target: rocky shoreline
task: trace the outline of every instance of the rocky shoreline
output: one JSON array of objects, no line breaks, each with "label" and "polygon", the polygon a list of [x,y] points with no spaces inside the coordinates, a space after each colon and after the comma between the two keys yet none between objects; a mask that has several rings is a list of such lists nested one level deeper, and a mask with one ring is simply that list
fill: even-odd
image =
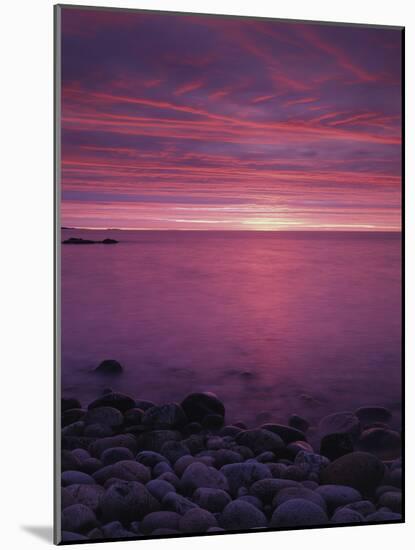
[{"label": "rocky shoreline", "polygon": [[241,422],[226,424],[225,404],[216,395],[206,392],[189,394],[181,403],[156,404],[107,390],[84,409],[76,398],[62,398],[61,479],[62,541],[74,541],[205,533],[247,530],[402,521],[402,467],[400,434],[389,427],[392,413],[384,407],[363,407],[353,412],[341,412],[323,417],[317,426],[310,426],[308,420],[293,414],[287,424],[268,423],[250,430]]}]

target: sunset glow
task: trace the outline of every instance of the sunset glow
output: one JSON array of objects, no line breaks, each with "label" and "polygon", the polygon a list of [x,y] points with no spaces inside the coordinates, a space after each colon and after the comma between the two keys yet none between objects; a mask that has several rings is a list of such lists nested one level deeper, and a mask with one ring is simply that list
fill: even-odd
[{"label": "sunset glow", "polygon": [[400,65],[401,33],[395,29],[305,24],[266,20],[97,10],[67,9],[62,12],[62,193],[61,220],[63,226],[93,228],[208,230],[306,230],[375,231],[400,230],[401,194],[401,69]]}]

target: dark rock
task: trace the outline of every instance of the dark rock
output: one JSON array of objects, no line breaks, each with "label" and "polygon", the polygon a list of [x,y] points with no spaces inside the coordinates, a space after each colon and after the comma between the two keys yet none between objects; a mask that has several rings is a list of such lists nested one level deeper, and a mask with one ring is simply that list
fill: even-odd
[{"label": "dark rock", "polygon": [[134,455],[131,450],[125,447],[112,447],[114,448],[105,449],[101,455],[101,459],[104,466],[107,466],[118,462],[127,460],[132,461],[134,460]]},{"label": "dark rock", "polygon": [[106,406],[115,408],[122,412],[135,407],[135,401],[130,397],[126,395],[121,393],[114,392],[103,395],[88,405],[88,409],[94,409],[92,408],[102,407]]},{"label": "dark rock", "polygon": [[135,403],[135,407],[145,411],[150,408],[156,405],[155,404],[155,403],[145,400],[136,400]]},{"label": "dark rock", "polygon": [[219,435],[224,436],[236,437],[242,430],[241,428],[236,426],[230,425],[226,426],[225,426],[220,430]]},{"label": "dark rock", "polygon": [[168,472],[173,473],[174,473],[172,468],[168,462],[159,462],[159,463],[155,465],[152,469],[152,473],[153,477],[158,477],[164,473]]},{"label": "dark rock", "polygon": [[144,414],[143,410],[136,407],[129,409],[124,413],[124,422],[126,426],[135,426],[140,425]]},{"label": "dark rock", "polygon": [[240,445],[248,447],[255,455],[265,451],[271,451],[277,453],[285,448],[284,442],[280,436],[267,429],[254,429],[243,431],[236,436],[236,442]]},{"label": "dark rock", "polygon": [[170,429],[181,428],[187,423],[187,419],[181,406],[176,403],[170,403],[165,405],[149,407],[144,413],[142,420],[143,425],[161,429]]},{"label": "dark rock", "polygon": [[82,471],[91,475],[101,468],[102,468],[103,465],[101,461],[95,458],[87,458],[82,464]]},{"label": "dark rock", "polygon": [[181,517],[178,513],[170,511],[156,511],[158,512],[153,512],[145,516],[140,524],[140,530],[145,534],[149,534],[153,533],[157,530],[162,529],[177,531],[179,528],[179,522]]},{"label": "dark rock", "polygon": [[396,468],[390,472],[390,483],[394,486],[398,488],[402,488],[402,469],[400,468]]},{"label": "dark rock", "polygon": [[229,486],[229,491],[232,495],[236,495],[240,487],[245,487],[249,488],[252,484],[259,480],[272,477],[271,473],[268,467],[260,463],[242,463],[238,464],[228,464],[222,467],[219,471],[227,478]]},{"label": "dark rock", "polygon": [[85,427],[84,434],[84,435],[88,437],[99,438],[103,438],[112,436],[114,432],[114,430],[108,426],[100,424],[89,424],[89,425]]},{"label": "dark rock", "polygon": [[305,441],[306,437],[304,433],[297,429],[292,427],[279,424],[275,424],[267,423],[260,427],[263,429],[268,430],[275,434],[279,435],[286,445],[287,444],[297,441]]},{"label": "dark rock", "polygon": [[254,458],[255,454],[254,453],[251,449],[244,445],[238,445],[236,444],[231,446],[231,450],[238,453],[242,456],[244,460],[248,460],[249,459]]},{"label": "dark rock", "polygon": [[177,513],[181,515],[185,514],[189,510],[193,508],[197,508],[196,504],[190,500],[180,495],[175,492],[169,492],[164,496],[162,500],[162,504],[163,508]]},{"label": "dark rock", "polygon": [[188,454],[181,457],[175,461],[174,466],[174,471],[177,475],[177,476],[181,477],[188,466],[196,462],[203,463],[205,463],[203,459],[205,457],[194,457],[189,454]]},{"label": "dark rock", "polygon": [[180,441],[181,437],[180,432],[171,430],[154,430],[142,434],[137,437],[137,443],[140,449],[153,451],[160,452],[164,444],[169,441]]},{"label": "dark rock", "polygon": [[338,413],[335,413],[324,417],[319,423],[318,428],[321,437],[331,434],[335,434],[344,433],[348,434],[353,438],[359,437],[360,429],[360,423],[359,418],[350,412],[342,412]]},{"label": "dark rock", "polygon": [[253,505],[247,502],[238,499],[228,504],[224,509],[221,515],[220,520],[221,526],[226,530],[234,530],[249,529],[267,527],[268,523],[265,515]]},{"label": "dark rock", "polygon": [[61,409],[62,413],[70,409],[82,409],[81,403],[80,403],[78,399],[72,398],[67,398],[63,397],[61,400]]},{"label": "dark rock", "polygon": [[327,512],[327,508],[326,503],[323,497],[319,494],[312,490],[308,489],[304,487],[287,487],[287,488],[280,490],[275,496],[273,500],[272,505],[274,509],[281,505],[283,503],[290,500],[297,499],[307,500],[316,504],[326,512]]},{"label": "dark rock", "polygon": [[100,512],[99,511],[100,503],[102,497],[105,492],[105,489],[99,485],[94,483],[92,484],[77,484],[71,485],[65,489],[74,501],[74,503],[82,504],[86,506],[92,510],[96,513]]},{"label": "dark rock", "polygon": [[324,456],[314,453],[307,452],[301,451],[296,455],[294,463],[297,468],[300,468],[304,476],[315,481],[319,481],[321,474],[324,470],[330,463],[328,459]]},{"label": "dark rock", "polygon": [[102,241],[103,244],[116,244],[119,242],[116,240],[111,238],[107,238]]},{"label": "dark rock", "polygon": [[91,437],[77,436],[62,436],[61,445],[63,450],[73,450],[79,448],[89,449],[89,447],[96,439]]},{"label": "dark rock", "polygon": [[362,451],[368,452],[374,454],[382,460],[392,460],[401,456],[402,452],[402,444],[400,434],[397,432],[389,429],[377,428],[369,428],[362,432],[358,441],[357,442],[357,448]]},{"label": "dark rock", "polygon": [[[255,457],[255,461],[263,463],[272,462],[276,460],[276,457],[274,453],[270,451],[266,451],[262,453],[261,453]],[[237,461],[241,463],[241,460]]]},{"label": "dark rock", "polygon": [[293,457],[294,458],[301,452],[314,453],[314,449],[313,448],[310,444],[305,441],[296,441],[287,445],[286,450],[288,454],[289,457]]},{"label": "dark rock", "polygon": [[364,517],[358,511],[346,508],[341,508],[335,512],[333,516],[331,521],[334,523],[341,523],[339,524],[348,523],[361,523],[364,521]]},{"label": "dark rock", "polygon": [[64,471],[61,476],[61,482],[63,487],[75,484],[94,484],[95,482],[93,478],[89,475],[85,473],[78,471]]},{"label": "dark rock", "polygon": [[156,479],[158,479],[166,481],[170,483],[174,486],[176,490],[180,488],[180,482],[179,478],[173,473],[171,472],[167,472],[162,474]]},{"label": "dark rock", "polygon": [[188,424],[187,425],[185,429],[185,434],[188,435],[197,434],[201,432],[202,430],[202,426],[200,423],[196,422],[192,422]]},{"label": "dark rock", "polygon": [[105,538],[105,536],[102,530],[96,527],[97,528],[95,528],[88,532],[87,537],[92,540],[97,540]]},{"label": "dark rock", "polygon": [[191,435],[187,438],[183,440],[183,442],[187,447],[189,450],[191,454],[195,455],[200,452],[205,450],[205,443],[206,439],[205,435],[201,434],[194,434],[192,435]]},{"label": "dark rock", "polygon": [[325,501],[329,510],[333,511],[337,508],[354,502],[361,501],[362,497],[360,493],[355,489],[351,487],[347,486],[337,485],[321,485],[316,489],[316,493],[320,495]]},{"label": "dark rock", "polygon": [[208,430],[219,430],[223,427],[224,423],[224,418],[222,415],[216,414],[209,414],[204,417],[202,421],[202,425],[203,429]]},{"label": "dark rock", "polygon": [[283,479],[296,481],[301,482],[299,481],[303,481],[308,478],[307,470],[303,467],[301,467],[296,465],[293,465],[289,466],[282,472],[281,477]]},{"label": "dark rock", "polygon": [[161,502],[163,498],[167,493],[176,491],[175,487],[170,483],[164,480],[154,479],[149,481],[146,485],[147,490],[160,502]]},{"label": "dark rock", "polygon": [[151,468],[157,464],[161,462],[169,462],[164,456],[159,453],[152,451],[142,451],[136,455],[136,460],[139,462]]},{"label": "dark rock", "polygon": [[143,483],[147,483],[151,478],[149,469],[145,466],[133,460],[122,460],[122,461],[103,467],[92,475],[95,481],[101,484],[111,478],[128,481],[135,481]]},{"label": "dark rock", "polygon": [[183,443],[179,441],[168,441],[161,446],[160,453],[168,459],[171,463],[175,463],[178,459],[182,457],[190,454],[188,447]]},{"label": "dark rock", "polygon": [[394,521],[394,522],[398,521],[402,521],[402,517],[401,514],[398,514],[393,512],[381,511],[380,510],[376,512],[367,516],[366,519],[367,522],[383,522]]},{"label": "dark rock", "polygon": [[102,526],[102,530],[106,538],[114,539],[117,538],[127,538],[134,537],[135,533],[124,528],[120,521],[114,521]]},{"label": "dark rock", "polygon": [[229,487],[227,479],[223,473],[212,467],[208,467],[204,463],[196,462],[189,465],[184,472],[181,479],[181,484],[183,491],[188,494],[193,494],[196,489],[203,488],[221,489],[227,491]]},{"label": "dark rock", "polygon": [[232,500],[226,491],[220,489],[204,488],[198,488],[193,494],[193,501],[200,507],[213,513],[217,513],[221,512],[228,503]]},{"label": "dark rock", "polygon": [[90,458],[91,458],[90,453],[85,449],[79,448],[81,449],[75,449],[71,451],[72,455],[79,459],[81,463]]},{"label": "dark rock", "polygon": [[340,457],[352,452],[354,450],[352,438],[349,433],[334,433],[326,435],[322,439],[320,445],[320,454],[327,457],[331,461],[335,460]]},{"label": "dark rock", "polygon": [[322,473],[322,482],[325,484],[332,484],[345,485],[356,489],[365,495],[372,494],[380,483],[383,477],[385,468],[382,462],[376,456],[363,452],[353,452],[339,458],[330,464]]},{"label": "dark rock", "polygon": [[358,512],[363,516],[366,516],[375,512],[376,510],[375,506],[374,505],[371,501],[367,500],[363,500],[348,504],[338,509],[347,509],[354,510]]},{"label": "dark rock", "polygon": [[249,495],[246,495],[238,496],[238,501],[242,501],[247,502],[262,511],[264,510],[264,507],[262,501],[257,497],[247,494]]},{"label": "dark rock", "polygon": [[75,504],[66,508],[62,512],[62,517],[61,526],[63,531],[66,531],[78,533],[85,533],[95,527],[97,523],[96,516],[92,510],[83,504]]},{"label": "dark rock", "polygon": [[121,373],[123,370],[122,366],[118,361],[111,359],[107,360],[103,360],[96,368],[95,371],[104,374],[108,374],[112,375]]},{"label": "dark rock", "polygon": [[304,433],[306,432],[310,425],[308,421],[300,416],[295,414],[294,414],[290,416],[289,421],[289,426],[290,426]]},{"label": "dark rock", "polygon": [[62,450],[61,455],[61,471],[63,472],[69,470],[81,470],[82,468],[82,464],[78,457],[74,456],[69,450]]},{"label": "dark rock", "polygon": [[73,409],[68,409],[62,412],[61,419],[61,423],[62,427],[64,427],[78,421],[83,420],[86,414],[86,410],[79,408],[71,408]]},{"label": "dark rock", "polygon": [[61,504],[60,506],[61,510],[62,510],[74,504],[76,504],[76,500],[73,497],[69,490],[69,488],[62,487],[61,490]]},{"label": "dark rock", "polygon": [[95,457],[99,458],[106,449],[117,447],[124,447],[128,448],[134,455],[137,451],[137,442],[135,437],[130,434],[123,434],[119,435],[108,437],[95,441],[89,445],[88,451]]},{"label": "dark rock", "polygon": [[289,487],[297,487],[300,485],[295,481],[279,479],[270,479],[264,479],[257,481],[251,485],[250,490],[250,494],[258,498],[265,503],[269,503],[273,500],[274,496],[282,490]]},{"label": "dark rock", "polygon": [[329,521],[327,516],[323,509],[315,503],[302,499],[292,499],[283,503],[275,509],[270,522],[270,527],[274,528],[294,526],[308,526],[325,524]]},{"label": "dark rock", "polygon": [[378,501],[378,505],[387,507],[393,512],[401,514],[402,510],[402,493],[399,491],[394,491],[392,492],[386,492],[382,494]]},{"label": "dark rock", "polygon": [[91,409],[89,409],[84,419],[85,425],[95,424],[99,424],[113,428],[118,428],[122,425],[124,420],[123,416],[119,410],[113,407],[104,406],[102,407],[98,407]]},{"label": "dark rock", "polygon": [[211,414],[216,415],[225,416],[225,407],[215,394],[207,392],[201,393],[193,393],[188,395],[183,401],[181,405],[189,421],[192,421],[201,423],[206,416]]},{"label": "dark rock", "polygon": [[214,515],[208,511],[200,508],[194,508],[189,510],[180,518],[179,523],[179,530],[185,533],[202,533],[207,531],[207,529],[218,526],[217,521]]},{"label": "dark rock", "polygon": [[105,492],[101,499],[101,511],[104,521],[118,520],[125,524],[135,520],[140,519],[150,513],[158,510],[160,506],[158,502],[150,493],[143,484],[135,481],[117,481],[110,486]]},{"label": "dark rock", "polygon": [[391,420],[392,416],[391,411],[383,407],[362,407],[356,410],[354,414],[358,417],[362,425],[366,426],[378,422],[387,423]]},{"label": "dark rock", "polygon": [[62,540],[62,542],[75,542],[84,540],[88,540],[87,536],[72,532],[64,530],[63,529],[61,534]]},{"label": "dark rock", "polygon": [[68,436],[82,436],[84,431],[85,425],[85,423],[81,420],[82,421],[77,421],[62,428],[61,433],[63,437]]}]

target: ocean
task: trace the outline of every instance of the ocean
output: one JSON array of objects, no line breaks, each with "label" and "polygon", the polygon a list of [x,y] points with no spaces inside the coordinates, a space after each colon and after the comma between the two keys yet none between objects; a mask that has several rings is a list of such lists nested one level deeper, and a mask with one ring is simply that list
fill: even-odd
[{"label": "ocean", "polygon": [[[116,238],[120,243],[112,245],[62,245],[61,303],[62,395],[79,397],[86,403],[102,393],[107,387],[158,403],[182,400],[190,391],[213,391],[225,403],[228,422],[242,421],[251,426],[268,421],[285,422],[292,412],[314,421],[331,412],[346,411],[365,405],[382,405],[390,408],[394,415],[392,425],[399,428],[401,401],[401,238],[399,233],[218,231],[95,231],[64,229],[61,238],[78,237],[97,239]],[[117,359],[125,369],[120,376],[109,379],[93,371],[103,359]]]}]

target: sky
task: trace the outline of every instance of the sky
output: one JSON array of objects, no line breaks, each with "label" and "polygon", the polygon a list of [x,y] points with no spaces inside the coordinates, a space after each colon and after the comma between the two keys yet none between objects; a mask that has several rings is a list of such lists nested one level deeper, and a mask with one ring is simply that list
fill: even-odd
[{"label": "sky", "polygon": [[61,221],[63,226],[93,228],[206,230],[401,230],[401,33],[398,29],[297,23],[277,20],[62,8],[62,54]]}]

